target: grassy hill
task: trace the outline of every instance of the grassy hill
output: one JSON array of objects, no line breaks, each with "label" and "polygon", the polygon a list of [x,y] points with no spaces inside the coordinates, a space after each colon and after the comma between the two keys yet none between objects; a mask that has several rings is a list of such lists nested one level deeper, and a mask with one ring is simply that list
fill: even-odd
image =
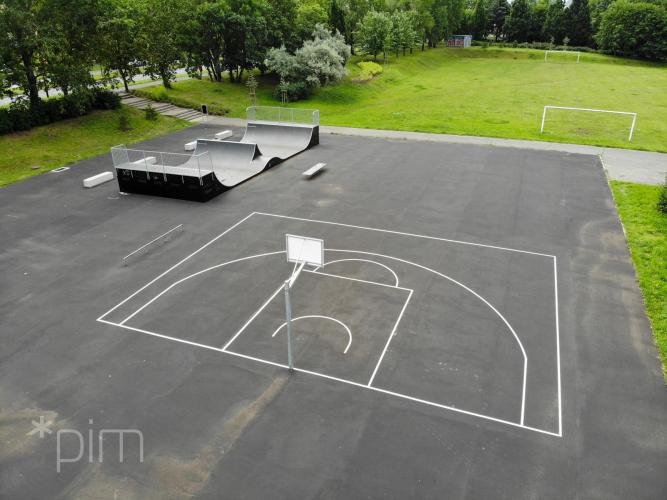
[{"label": "grassy hill", "polygon": [[[381,75],[366,83],[356,82],[358,57],[349,62],[350,76],[340,83],[320,89],[311,99],[292,105],[320,109],[323,124],[359,127],[541,140],[662,151],[667,150],[667,66],[586,53],[582,55],[580,64],[573,55],[550,54],[548,63],[544,61],[544,52],[539,50],[486,48],[473,47],[468,49],[432,49],[391,60]],[[174,84],[172,91],[159,86],[136,91],[146,96],[184,106],[197,108],[203,103],[209,104],[213,113],[242,117],[249,100],[245,85],[192,80]],[[544,104],[638,112],[637,126],[632,143],[627,140],[631,117],[556,111],[550,112],[544,134],[538,133]],[[261,77],[257,104],[280,105],[271,94],[276,82]]]}]

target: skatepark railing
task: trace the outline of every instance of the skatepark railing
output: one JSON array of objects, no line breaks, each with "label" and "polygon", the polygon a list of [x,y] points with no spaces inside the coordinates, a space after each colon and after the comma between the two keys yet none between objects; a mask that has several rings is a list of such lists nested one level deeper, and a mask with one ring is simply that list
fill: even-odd
[{"label": "skatepark railing", "polygon": [[291,123],[317,126],[319,123],[319,110],[315,109],[295,108],[260,106],[251,106],[246,109],[247,121],[260,121],[284,123]]},{"label": "skatepark railing", "polygon": [[131,171],[143,170],[147,173],[162,173],[166,182],[168,174],[198,177],[201,185],[203,176],[213,171],[212,161],[209,152],[194,154],[175,153],[145,150],[129,149],[122,145],[111,147],[111,153],[114,167],[118,169],[127,169]]}]

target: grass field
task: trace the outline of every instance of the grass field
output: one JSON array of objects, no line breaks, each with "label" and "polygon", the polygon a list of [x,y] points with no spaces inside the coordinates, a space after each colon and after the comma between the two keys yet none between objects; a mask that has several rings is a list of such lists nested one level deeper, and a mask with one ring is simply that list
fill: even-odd
[{"label": "grass field", "polygon": [[[573,57],[550,53],[549,62],[544,62],[544,51],[525,49],[473,48],[467,49],[432,49],[399,58],[386,66],[382,75],[367,83],[355,83],[357,57],[349,62],[350,76],[339,84],[322,88],[311,99],[294,105],[321,109],[322,123],[332,125],[554,141],[661,151],[667,150],[667,66],[585,53],[578,64]],[[245,85],[192,80],[174,84],[173,91],[160,86],[136,90],[140,94],[179,105],[197,108],[203,103],[209,104],[212,113],[242,117],[249,100]],[[637,128],[632,143],[627,140],[631,118],[596,114],[556,112],[550,114],[544,134],[538,133],[544,104],[638,112]],[[260,78],[258,105],[280,105],[271,95],[275,82]]]},{"label": "grass field", "polygon": [[639,284],[643,293],[647,311],[651,323],[663,366],[663,373],[667,381],[667,214],[662,214],[655,209],[660,187],[617,181],[612,181],[611,185],[621,219],[625,228],[628,242],[637,273]]},{"label": "grass field", "polygon": [[[185,121],[161,116],[155,121],[149,121],[144,118],[144,113],[128,107],[127,111],[132,129],[124,132],[119,129],[119,111],[97,111],[86,116],[35,128],[28,131],[0,136],[0,186],[8,184],[88,157],[107,152],[111,146],[123,143],[127,144],[166,134],[190,125]],[[40,169],[32,169],[36,165]]]}]

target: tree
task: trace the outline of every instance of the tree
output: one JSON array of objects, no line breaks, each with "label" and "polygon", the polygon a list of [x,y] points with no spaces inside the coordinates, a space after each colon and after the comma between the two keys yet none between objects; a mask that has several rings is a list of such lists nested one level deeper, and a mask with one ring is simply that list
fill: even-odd
[{"label": "tree", "polygon": [[296,22],[295,28],[298,39],[300,43],[309,38],[314,28],[318,24],[327,24],[329,16],[326,9],[316,0],[308,0],[299,3],[296,13]]},{"label": "tree", "polygon": [[488,26],[488,30],[494,34],[494,39],[497,41],[500,36],[502,35],[506,18],[510,11],[510,6],[507,0],[493,0],[490,5],[490,12],[488,16],[489,25]]},{"label": "tree", "polygon": [[257,12],[251,12],[239,14],[237,9],[232,8],[225,21],[224,44],[224,65],[228,73],[231,82],[241,82],[244,71],[257,67],[263,66],[267,48],[266,42],[267,38],[266,19]]},{"label": "tree", "polygon": [[390,15],[391,23],[391,29],[389,39],[389,44],[398,58],[399,51],[402,51],[404,56],[407,49],[411,49],[415,42],[417,36],[414,27],[414,18],[412,12],[397,10]]},{"label": "tree", "polygon": [[590,12],[592,29],[595,34],[598,31],[601,20],[604,13],[613,2],[615,0],[589,0],[589,10]]},{"label": "tree", "polygon": [[171,88],[171,81],[175,75],[175,70],[183,56],[181,35],[182,31],[181,23],[191,15],[183,2],[179,0],[147,0],[145,8],[141,19],[142,27],[141,33],[143,58],[146,63],[145,71],[153,77],[160,77],[165,88]]},{"label": "tree", "polygon": [[600,48],[613,54],[632,56],[649,59],[662,60],[667,59],[667,9],[658,5],[642,2],[632,3],[625,0],[617,0],[607,9],[602,18],[596,38]]},{"label": "tree", "polygon": [[559,45],[561,44],[566,34],[565,26],[566,22],[566,18],[565,5],[563,0],[555,0],[548,6],[543,30],[546,38]]},{"label": "tree", "polygon": [[103,67],[104,72],[109,79],[111,71],[117,71],[124,86],[125,90],[129,92],[128,84],[140,72],[140,60],[138,56],[140,49],[140,12],[136,0],[116,0],[104,4],[102,18],[99,25],[99,42],[96,53],[96,58]]},{"label": "tree", "polygon": [[539,42],[547,41],[543,30],[549,4],[549,0],[540,0],[532,7],[531,22],[529,40],[532,41],[541,41]]},{"label": "tree", "polygon": [[268,5],[267,16],[267,45],[270,47],[279,47],[284,45],[290,50],[295,50],[300,44],[296,31],[297,7],[297,0],[267,0]]},{"label": "tree", "polygon": [[367,13],[364,17],[357,32],[356,37],[363,51],[371,55],[376,59],[378,53],[387,51],[387,42],[391,34],[392,23],[390,18],[385,12],[378,12],[373,10]]},{"label": "tree", "polygon": [[486,37],[488,20],[487,19],[487,9],[485,0],[477,0],[473,11],[472,24],[472,31],[471,33],[474,39],[481,40]]},{"label": "tree", "polygon": [[294,54],[290,54],[284,46],[279,49],[273,48],[268,51],[265,63],[269,70],[279,75],[285,93],[289,91],[290,85],[297,84],[302,84],[311,89],[323,85],[340,80],[346,73],[345,65],[351,53],[349,47],[340,33],[331,34],[323,24],[317,24],[312,35],[313,39],[305,41],[303,45]]},{"label": "tree", "polygon": [[572,2],[567,10],[567,35],[570,39],[570,43],[575,46],[589,46],[592,42],[592,28],[588,0],[572,0]]},{"label": "tree", "polygon": [[342,7],[339,4],[339,0],[332,0],[331,2],[329,14],[329,24],[334,32],[338,30],[344,37],[347,31],[346,29],[345,14]]},{"label": "tree", "polygon": [[511,6],[510,13],[505,22],[504,29],[507,40],[522,42],[528,41],[531,29],[531,17],[532,15],[531,8],[527,0],[514,0]]},{"label": "tree", "polygon": [[0,7],[0,58],[3,75],[7,89],[12,84],[18,84],[28,96],[32,106],[40,102],[37,75],[37,65],[38,55],[41,49],[41,39],[40,35],[44,18],[41,11],[43,4],[39,2],[16,0],[4,0]]},{"label": "tree", "polygon": [[194,77],[201,77],[201,67],[205,67],[211,81],[222,81],[224,68],[223,63],[223,58],[225,43],[225,31],[229,8],[227,4],[222,2],[204,2],[198,5],[192,5],[193,14],[183,22],[182,32],[183,48],[185,52],[186,68],[189,74]]}]

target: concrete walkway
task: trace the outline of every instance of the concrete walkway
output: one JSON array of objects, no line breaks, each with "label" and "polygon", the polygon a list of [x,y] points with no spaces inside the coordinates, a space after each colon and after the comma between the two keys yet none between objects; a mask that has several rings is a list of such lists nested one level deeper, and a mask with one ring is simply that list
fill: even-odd
[{"label": "concrete walkway", "polygon": [[[381,138],[399,140],[423,141],[490,146],[565,152],[569,153],[595,155],[599,156],[610,179],[647,184],[662,184],[667,174],[667,154],[634,150],[612,148],[551,142],[522,140],[443,134],[438,134],[415,132],[328,126],[322,125],[319,133]],[[244,119],[209,116],[204,119],[206,123],[224,126],[233,126],[244,127],[246,122]]]}]

